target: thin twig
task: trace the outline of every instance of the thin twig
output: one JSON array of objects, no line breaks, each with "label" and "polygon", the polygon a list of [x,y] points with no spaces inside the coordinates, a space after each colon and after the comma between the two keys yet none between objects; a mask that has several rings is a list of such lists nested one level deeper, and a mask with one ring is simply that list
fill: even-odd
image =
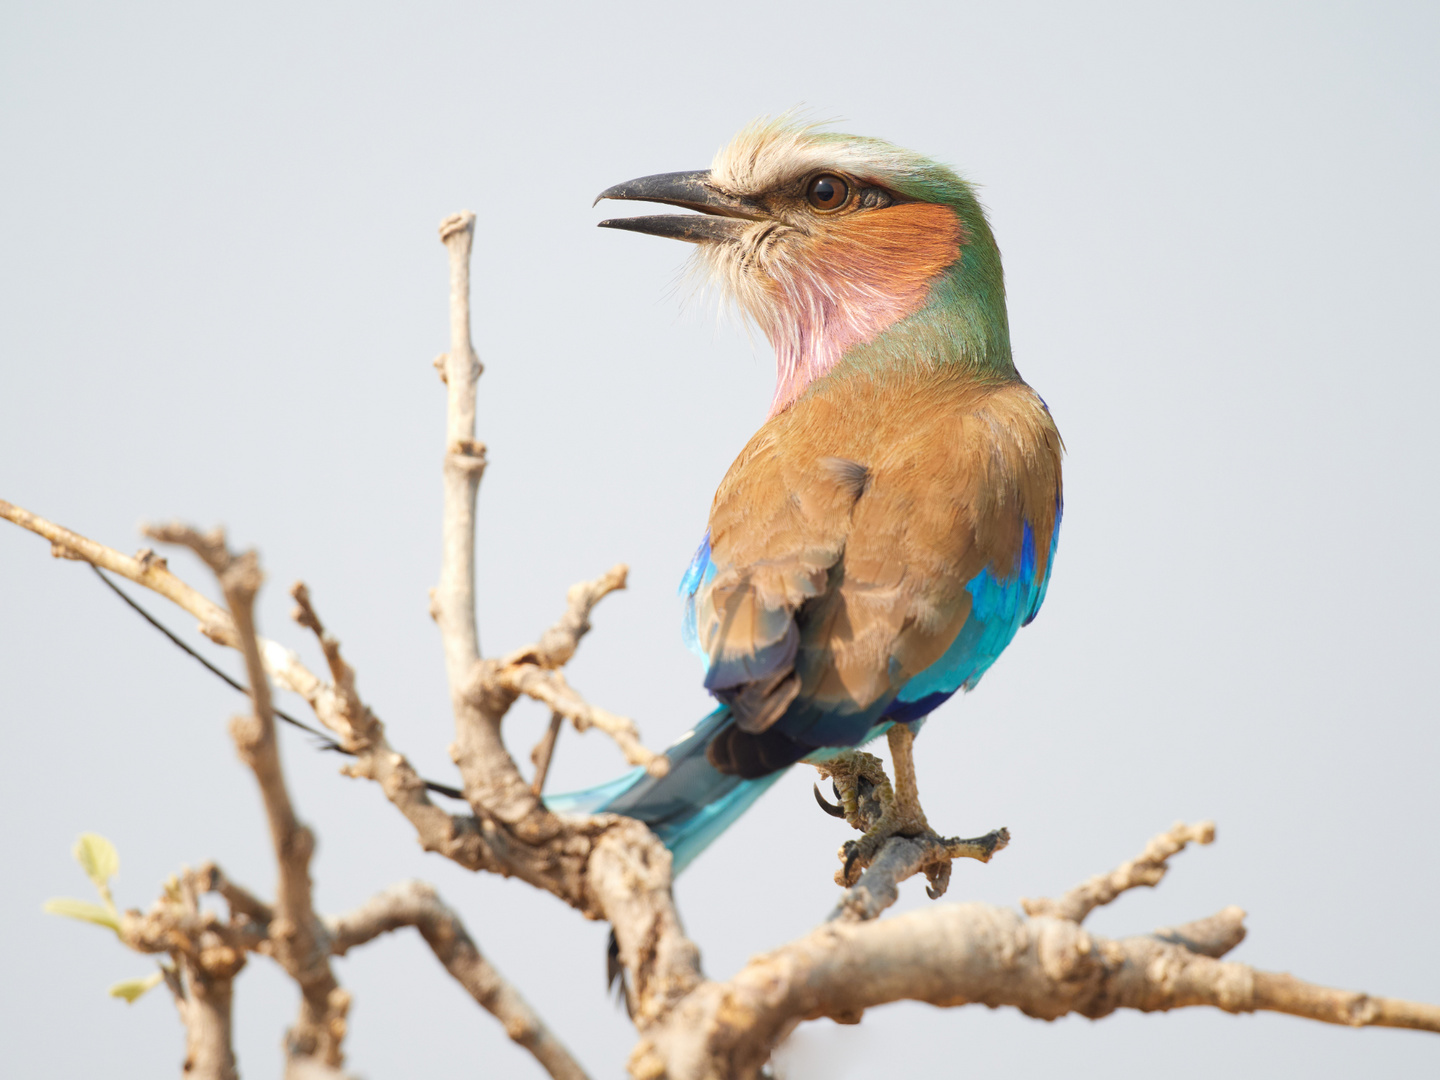
[{"label": "thin twig", "polygon": [[545,734],[530,755],[535,768],[531,789],[538,798],[542,793],[558,738],[565,717],[558,712],[553,711]]},{"label": "thin twig", "polygon": [[1151,839],[1140,856],[1123,864],[1108,874],[1097,875],[1066,893],[1058,900],[1046,898],[1022,899],[1021,904],[1030,916],[1049,916],[1081,923],[1094,908],[1108,904],[1126,890],[1138,887],[1153,887],[1163,879],[1167,870],[1167,860],[1185,848],[1188,843],[1210,844],[1215,838],[1215,823],[1207,821],[1192,825],[1180,822],[1166,832]]},{"label": "thin twig", "polygon": [[0,516],[51,541],[53,556],[79,560],[112,571],[169,599],[199,619],[201,632],[221,644],[238,648],[238,639],[229,616],[224,610],[171,573],[165,560],[145,549],[133,559],[5,501],[0,499]]},{"label": "thin twig", "polygon": [[205,862],[195,873],[195,879],[201,891],[215,893],[225,899],[233,917],[237,915],[266,926],[274,917],[273,907],[256,896],[249,890],[232,882],[219,866],[213,862]]},{"label": "thin twig", "polygon": [[[249,692],[246,687],[200,654],[165,626],[141,605],[120,588],[95,564],[89,563],[90,567],[97,577],[117,596],[152,627],[160,632],[174,645],[231,688],[249,697]],[[320,743],[318,749],[349,755],[353,753],[325,734],[280,709],[272,705],[272,711],[277,718],[315,737]]]},{"label": "thin twig", "polygon": [[550,707],[553,713],[571,720],[577,731],[583,732],[594,726],[611,737],[630,764],[645,766],[652,775],[663,776],[668,770],[668,761],[664,756],[651,751],[640,742],[638,730],[633,721],[589,704],[570,686],[560,671],[546,669],[534,664],[522,663],[500,668],[494,677],[496,685],[514,694],[524,694]]},{"label": "thin twig", "polygon": [[583,636],[591,629],[589,618],[596,604],[612,592],[626,588],[628,568],[619,563],[598,578],[574,584],[567,592],[567,610],[534,644],[514,650],[498,662],[477,663],[467,694],[490,713],[501,715],[518,696],[528,696],[548,706],[554,713],[570,720],[579,733],[594,727],[606,734],[616,743],[629,764],[645,766],[652,775],[663,776],[668,771],[669,759],[644,747],[634,721],[589,704],[570,686],[561,669],[573,657]]}]

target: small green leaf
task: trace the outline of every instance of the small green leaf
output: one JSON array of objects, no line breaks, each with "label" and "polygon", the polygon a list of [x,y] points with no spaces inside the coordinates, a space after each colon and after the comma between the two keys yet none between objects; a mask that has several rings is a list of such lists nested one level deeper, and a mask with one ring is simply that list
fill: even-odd
[{"label": "small green leaf", "polygon": [[146,977],[127,980],[118,983],[109,988],[110,996],[123,999],[128,1003],[132,1004],[150,990],[161,983],[163,979],[163,972],[157,971]]},{"label": "small green leaf", "polygon": [[54,898],[45,902],[42,909],[48,913],[89,922],[109,928],[119,935],[121,928],[117,915],[105,906],[91,902],[70,898]]},{"label": "small green leaf", "polygon": [[78,839],[73,850],[74,856],[86,874],[99,889],[105,889],[110,878],[118,873],[119,865],[118,853],[109,840],[95,833],[84,833]]}]

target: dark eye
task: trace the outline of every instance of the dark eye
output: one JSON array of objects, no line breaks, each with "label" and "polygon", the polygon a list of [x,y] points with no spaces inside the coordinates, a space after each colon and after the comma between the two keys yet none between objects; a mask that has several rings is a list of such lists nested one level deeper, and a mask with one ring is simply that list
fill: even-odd
[{"label": "dark eye", "polygon": [[810,183],[807,190],[807,199],[814,208],[824,211],[834,210],[844,205],[849,199],[849,187],[846,181],[840,177],[832,174],[824,174],[814,178]]}]

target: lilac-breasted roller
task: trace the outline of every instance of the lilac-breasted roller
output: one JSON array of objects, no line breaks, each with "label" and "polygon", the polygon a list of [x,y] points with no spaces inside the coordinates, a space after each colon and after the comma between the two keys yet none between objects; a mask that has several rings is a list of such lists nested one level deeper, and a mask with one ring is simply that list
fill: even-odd
[{"label": "lilac-breasted roller", "polygon": [[608,188],[599,198],[666,203],[700,213],[602,220],[601,226],[676,238],[695,244],[700,265],[761,328],[775,349],[778,379],[768,418],[735,460],[713,499],[708,530],[682,582],[686,639],[705,663],[705,686],[721,704],[669,750],[670,772],[658,780],[640,770],[598,789],[550,800],[554,808],[611,811],[644,820],[669,847],[677,872],[734,820],[792,763],[826,762],[888,731],[896,775],[893,798],[850,856],[865,864],[889,835],[928,832],[915,788],[911,743],[925,717],[959,690],[971,690],[1044,601],[1062,509],[1061,440],[1044,401],[1020,378],[1012,360],[1000,256],[982,207],[968,184],[945,166],[880,140],[832,133],[783,119],[753,123],[719,152],[710,170],[649,176]]}]

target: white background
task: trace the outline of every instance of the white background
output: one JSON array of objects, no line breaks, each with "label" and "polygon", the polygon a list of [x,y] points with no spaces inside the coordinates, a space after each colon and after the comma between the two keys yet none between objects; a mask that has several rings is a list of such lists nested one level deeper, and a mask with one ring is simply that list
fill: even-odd
[{"label": "white background", "polygon": [[[285,586],[303,576],[396,743],[433,778],[454,777],[440,652],[425,600],[437,572],[443,392],[429,361],[447,345],[446,260],[435,227],[452,210],[476,210],[475,340],[484,362],[479,431],[492,453],[480,500],[480,618],[488,651],[527,642],[561,610],[566,586],[624,559],[633,586],[604,603],[572,672],[575,685],[663,746],[707,709],[696,664],[679,643],[675,586],[702,531],[713,486],[766,410],[772,374],[768,350],[697,303],[683,316],[683,245],[595,229],[594,193],[639,174],[700,167],[746,120],[797,104],[950,162],[981,185],[1006,260],[1017,365],[1047,399],[1068,444],[1065,524],[1047,606],[973,694],[936,714],[919,743],[920,784],[931,821],[953,833],[1009,825],[1015,843],[990,865],[959,864],[949,899],[1014,904],[1112,867],[1177,818],[1218,820],[1218,844],[1182,855],[1162,888],[1128,895],[1090,921],[1097,933],[1129,934],[1243,905],[1251,935],[1233,958],[1340,986],[1440,1003],[1436,566],[1437,10],[1433,4],[856,4],[392,6],[6,4],[0,24],[0,496],[128,551],[141,518],[222,523],[268,567],[261,627],[320,661],[287,614]],[[121,851],[120,902],[147,907],[167,873],[210,857],[261,892],[274,880],[257,796],[224,731],[242,701],[127,612],[80,564],[52,561],[42,540],[0,526],[0,718],[3,722],[0,1056],[8,1076],[160,1077],[179,1070],[182,1032],[163,991],[127,1008],[104,988],[154,968],[95,928],[40,914],[47,896],[90,894],[68,850],[83,829],[106,833]],[[786,1077],[1427,1076],[1440,1064],[1436,1036],[1204,1011],[1039,1023],[1012,1012],[899,1005],[873,1011],[861,1026],[805,1025],[781,1057]],[[619,1076],[634,1033],[602,993],[604,932],[542,893],[424,856],[381,794],[287,733],[283,747],[298,807],[321,838],[314,871],[322,908],[338,912],[404,876],[433,880],[491,956],[598,1078]],[[678,903],[714,977],[805,931],[829,910],[840,826],[815,809],[803,769],[786,778],[677,884]],[[539,1070],[447,977],[414,935],[400,935],[336,964],[354,998],[348,1060],[364,1076],[534,1076]],[[247,1076],[274,1077],[297,994],[267,961],[256,958],[238,982],[238,1047]],[[552,790],[601,781],[623,764],[599,735],[561,740]],[[508,722],[513,746],[527,753],[546,717],[531,706]],[[155,599],[155,609],[188,634],[191,620]],[[901,909],[928,903],[912,882]]]}]

